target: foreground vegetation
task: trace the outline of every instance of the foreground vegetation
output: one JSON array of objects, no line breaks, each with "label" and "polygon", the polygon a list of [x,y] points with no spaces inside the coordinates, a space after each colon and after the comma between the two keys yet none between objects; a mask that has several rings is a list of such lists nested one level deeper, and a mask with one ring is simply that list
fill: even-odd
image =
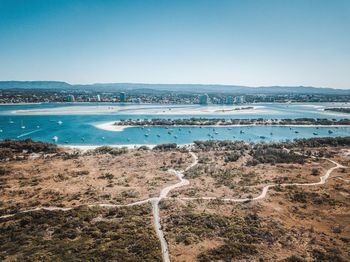
[{"label": "foreground vegetation", "polygon": [[[100,203],[120,204],[133,202],[157,196],[164,185],[176,184],[179,180],[165,171],[169,169],[185,170],[184,175],[190,181],[189,185],[173,190],[160,204],[161,225],[168,243],[172,261],[317,261],[349,261],[348,246],[350,242],[350,234],[347,226],[350,222],[348,197],[350,193],[349,184],[341,179],[348,179],[349,170],[341,167],[335,171],[325,185],[312,187],[282,186],[278,184],[291,182],[308,183],[317,181],[333,164],[321,157],[329,157],[349,167],[350,161],[347,156],[350,146],[350,137],[302,139],[283,143],[247,143],[240,141],[197,141],[190,147],[182,147],[175,144],[162,144],[151,149],[145,146],[136,149],[116,148],[105,146],[86,152],[67,151],[54,145],[27,140],[21,141],[4,141],[0,143],[0,152],[9,152],[0,163],[0,188],[3,198],[0,202],[0,209],[3,215],[12,214],[29,207],[44,206],[74,207],[70,210],[40,211],[21,213],[0,219],[0,260],[9,261],[161,261],[160,244],[152,224],[151,205],[147,203],[138,206],[114,208],[88,207]],[[263,186],[272,183],[277,185],[269,190],[267,199],[252,202],[252,198],[260,194]],[[198,164],[186,170],[193,160],[189,152],[190,149],[198,158]],[[223,202],[224,198],[248,199],[241,203]],[[214,196],[213,200],[198,199],[186,200],[186,197],[199,197]]]},{"label": "foreground vegetation", "polygon": [[105,210],[94,208],[81,207],[68,211],[41,211],[19,214],[12,218],[0,219],[0,260],[19,261],[161,261],[161,254],[158,241],[151,223],[150,207],[145,206],[114,209]]}]

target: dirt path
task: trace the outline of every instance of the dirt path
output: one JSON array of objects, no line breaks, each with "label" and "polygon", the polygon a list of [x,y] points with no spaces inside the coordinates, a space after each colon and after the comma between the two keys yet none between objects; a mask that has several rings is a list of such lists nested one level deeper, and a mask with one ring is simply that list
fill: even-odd
[{"label": "dirt path", "polygon": [[184,172],[191,168],[196,165],[197,165],[198,161],[198,159],[196,155],[192,152],[189,153],[193,156],[193,161],[185,170],[185,171],[179,171],[172,169],[168,170],[168,172],[174,173],[179,179],[181,181],[173,185],[171,185],[162,189],[160,194],[158,198],[152,199],[151,203],[152,205],[153,219],[154,225],[156,232],[161,244],[162,253],[163,261],[165,262],[169,262],[170,260],[168,246],[162,230],[161,227],[160,219],[159,204],[162,199],[167,197],[168,193],[173,189],[188,185],[189,183],[188,179],[183,178],[184,174]]},{"label": "dirt path", "polygon": [[[170,262],[169,252],[167,243],[163,233],[160,221],[160,217],[159,204],[162,199],[166,198],[169,192],[173,189],[188,185],[190,182],[184,178],[184,173],[198,163],[198,159],[197,155],[190,151],[193,161],[185,170],[178,170],[171,169],[167,171],[176,175],[181,180],[177,183],[166,187],[161,190],[159,197],[156,197],[143,200],[124,205],[106,204],[99,204],[89,205],[89,207],[96,207],[96,206],[108,208],[121,207],[127,207],[145,204],[149,202],[152,206],[153,222],[156,233],[161,245],[162,255],[163,261]],[[325,159],[335,164],[335,166],[327,170],[326,174],[320,177],[320,181],[313,183],[295,183],[273,184],[267,185],[263,187],[261,194],[253,198],[222,198],[214,197],[180,198],[184,200],[211,200],[218,199],[229,202],[242,202],[260,200],[265,198],[270,188],[277,186],[315,186],[325,184],[334,170],[341,168],[348,168],[330,159]],[[67,211],[74,208],[50,207],[38,207],[36,208],[24,210],[17,213],[0,216],[0,219],[14,216],[19,213],[25,213],[43,210],[53,211],[57,210],[62,211]],[[344,181],[348,180],[342,178]]]},{"label": "dirt path", "polygon": [[293,183],[273,184],[267,185],[263,187],[261,194],[253,198],[229,198],[207,197],[188,197],[182,198],[180,199],[187,200],[212,200],[219,199],[226,202],[240,202],[253,201],[260,200],[265,198],[270,188],[277,186],[283,186],[281,187],[292,186],[315,186],[325,184],[327,180],[330,176],[333,171],[340,168],[348,168],[332,160],[328,159],[325,160],[327,160],[336,165],[337,166],[331,167],[333,168],[328,169],[325,175],[320,177],[320,181],[319,182],[309,183]]},{"label": "dirt path", "polygon": [[[176,175],[180,181],[180,182],[166,187],[161,190],[159,197],[150,198],[127,204],[123,205],[109,204],[99,204],[87,205],[90,207],[95,207],[97,206],[106,208],[125,207],[140,205],[147,203],[151,203],[152,207],[153,221],[154,227],[158,237],[161,244],[162,256],[164,262],[170,262],[168,247],[164,234],[161,228],[159,206],[161,200],[167,197],[168,193],[172,190],[176,188],[184,186],[189,184],[188,180],[183,178],[184,172],[196,165],[198,163],[198,159],[196,155],[191,151],[190,153],[194,161],[183,171],[183,170],[178,171],[173,169],[169,169],[168,172]],[[37,207],[29,209],[20,211],[16,213],[0,216],[0,219],[15,216],[16,214],[23,213],[33,212],[42,210],[53,211],[57,210],[62,211],[68,211],[74,208],[49,207]]]}]

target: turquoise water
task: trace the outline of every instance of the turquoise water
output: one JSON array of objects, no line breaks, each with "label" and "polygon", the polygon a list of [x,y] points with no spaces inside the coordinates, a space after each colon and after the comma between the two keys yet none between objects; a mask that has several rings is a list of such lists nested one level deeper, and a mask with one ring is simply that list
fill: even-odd
[{"label": "turquoise water", "polygon": [[[190,143],[197,140],[221,139],[252,141],[274,141],[291,140],[295,138],[303,138],[333,136],[345,136],[350,135],[350,127],[318,127],[300,127],[274,126],[227,127],[168,127],[152,127],[146,128],[136,127],[128,128],[121,132],[115,132],[98,129],[94,125],[100,123],[123,119],[165,118],[169,119],[197,117],[214,118],[263,118],[267,119],[296,118],[304,117],[338,119],[349,118],[350,114],[324,112],[323,108],[330,106],[345,106],[337,104],[258,104],[265,109],[257,114],[250,112],[236,112],[230,115],[214,113],[192,115],[186,114],[167,114],[170,110],[186,110],[207,109],[196,105],[175,105],[171,106],[153,105],[138,105],[135,110],[135,105],[120,105],[120,110],[106,113],[93,110],[89,113],[79,114],[82,104],[49,104],[27,105],[0,105],[0,139],[19,139],[32,138],[33,140],[51,142],[54,136],[58,137],[57,144],[92,145],[117,144],[157,144],[174,142],[180,144]],[[90,110],[98,105],[95,104],[85,104],[82,108]],[[32,114],[28,114],[27,110],[39,110]],[[105,104],[102,106],[116,106],[116,104]],[[70,107],[67,114],[66,106]],[[165,113],[159,114],[159,109],[163,112]],[[157,110],[158,114],[151,114]],[[17,110],[25,110],[16,113]],[[218,109],[223,108],[218,105]]]}]

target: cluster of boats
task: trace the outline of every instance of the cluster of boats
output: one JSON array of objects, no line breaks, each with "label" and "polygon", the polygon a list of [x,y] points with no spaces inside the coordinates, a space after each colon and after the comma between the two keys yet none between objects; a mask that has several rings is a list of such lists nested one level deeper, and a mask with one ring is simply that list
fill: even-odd
[{"label": "cluster of boats", "polygon": [[[163,128],[167,129],[167,134],[174,139],[178,139],[178,136],[176,135],[176,131],[180,131],[183,135],[185,131],[188,135],[192,133],[194,131],[190,128],[186,127],[187,128],[181,127],[165,127]],[[217,129],[212,127],[212,131],[207,134],[208,138],[210,139],[214,139],[218,137],[219,133]],[[147,132],[143,133],[145,137],[149,137],[151,133],[151,129],[146,126],[139,127]],[[57,143],[59,139],[60,138],[56,135],[51,138],[53,142]],[[56,122],[59,126],[63,124],[64,123],[60,120],[58,121],[54,120],[50,120],[50,122]],[[21,120],[21,123],[20,127],[21,129],[25,129],[27,128],[25,124],[24,125],[23,120]],[[293,127],[289,127],[290,130],[296,134],[300,133],[299,132],[299,131],[294,129]],[[263,135],[259,135],[258,137],[263,140],[269,138]],[[330,129],[329,128],[328,133],[328,134],[332,134],[335,132]],[[243,130],[239,130],[239,134],[243,134],[246,132]],[[8,123],[13,124],[15,123],[14,121],[10,119]],[[234,128],[230,127],[226,127],[227,130],[234,130]],[[31,132],[24,134],[20,136],[24,136],[36,131],[31,131]],[[320,135],[316,132],[311,133],[315,136],[316,136]],[[80,141],[85,142],[85,138],[83,136]],[[162,136],[159,133],[155,135],[159,138]],[[274,135],[271,131],[270,134],[271,138]],[[40,125],[36,126],[39,132]],[[204,128],[204,126],[199,126],[200,129]],[[105,136],[100,139],[105,140]],[[0,128],[0,133],[3,132],[2,128],[1,130]],[[127,141],[130,141],[130,138],[127,138]],[[67,139],[64,143],[68,143]],[[317,130],[320,127],[316,127]],[[233,136],[234,139],[237,136]]]},{"label": "cluster of boats", "polygon": [[[219,133],[214,127],[212,130],[212,133],[208,133],[207,136],[212,139],[214,139],[216,134],[217,136]],[[168,128],[170,127],[165,127],[165,129],[168,129],[167,135],[173,135],[174,129]],[[145,137],[149,137],[151,129],[148,128],[147,131],[148,132],[144,134]],[[262,135],[258,137],[261,139],[267,139],[267,137]],[[242,130],[239,131],[240,135],[246,133]],[[332,134],[333,132],[332,130],[328,130],[328,134]],[[313,132],[313,135],[316,136],[319,134],[317,132]],[[299,134],[299,131],[295,130],[294,131],[295,134]],[[190,129],[189,128],[188,133],[192,133],[192,130]],[[172,136],[176,139],[178,138],[176,135]],[[274,133],[270,132],[270,136],[273,136],[273,134]],[[230,128],[227,128],[227,130],[232,130],[231,126]],[[180,131],[183,129],[179,128],[178,127],[178,131]],[[293,130],[292,126],[288,129]],[[204,127],[203,126],[199,126],[200,129]],[[157,134],[157,137],[160,137],[160,134]],[[145,129],[145,127],[141,127],[141,129]],[[316,129],[319,129],[319,127],[316,127]],[[235,136],[232,137],[235,138]]]}]

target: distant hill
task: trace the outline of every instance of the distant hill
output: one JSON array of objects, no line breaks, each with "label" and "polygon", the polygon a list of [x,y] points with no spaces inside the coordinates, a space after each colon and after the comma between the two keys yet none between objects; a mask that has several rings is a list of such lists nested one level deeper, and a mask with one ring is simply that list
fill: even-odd
[{"label": "distant hill", "polygon": [[350,90],[327,88],[296,86],[278,86],[254,87],[231,85],[215,85],[193,84],[154,84],[132,83],[101,83],[82,85],[72,85],[65,82],[55,81],[0,81],[0,89],[30,89],[53,90],[82,90],[102,92],[115,92],[126,91],[139,93],[166,92],[197,93],[195,94],[206,93],[249,94],[325,94],[346,95],[350,95]]},{"label": "distant hill", "polygon": [[65,82],[57,81],[0,81],[0,89],[66,89],[73,88],[73,86]]}]

